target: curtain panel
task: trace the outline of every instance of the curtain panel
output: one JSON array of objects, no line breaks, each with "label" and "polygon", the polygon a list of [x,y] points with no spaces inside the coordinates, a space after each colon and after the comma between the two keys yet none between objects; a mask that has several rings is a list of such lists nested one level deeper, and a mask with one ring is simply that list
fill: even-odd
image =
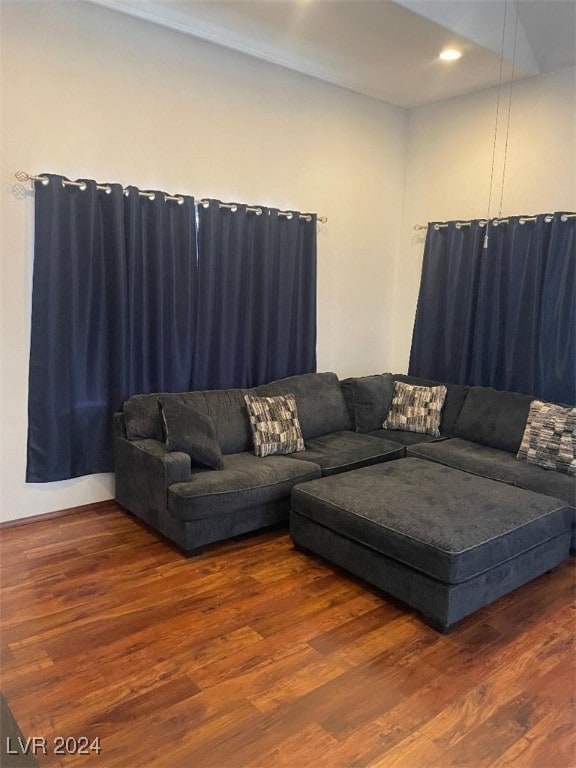
[{"label": "curtain panel", "polygon": [[238,203],[233,209],[213,200],[197,209],[191,196],[170,197],[159,191],[141,192],[135,187],[122,188],[119,184],[98,185],[93,179],[66,184],[63,176],[43,174],[48,183],[35,183],[35,230],[31,341],[29,376],[27,482],[55,481],[113,469],[112,415],[131,394],[254,386],[278,378],[316,370],[316,216],[263,208],[260,214]]},{"label": "curtain panel", "polygon": [[296,212],[281,216],[277,209],[262,207],[260,214],[238,203],[233,210],[211,199],[207,206],[198,206],[198,246],[199,250],[197,340],[192,388],[197,390],[255,386],[275,379],[316,370],[316,215],[302,217]]},{"label": "curtain panel", "polygon": [[[529,217],[511,217],[495,226],[476,220],[467,226],[451,221],[444,227],[428,226],[409,366],[409,374],[450,382],[491,387],[532,395],[548,401],[574,404],[576,399],[576,220],[560,212]],[[487,225],[489,229],[488,246],[483,247]]]},{"label": "curtain panel", "polygon": [[189,388],[193,356],[197,268],[194,199],[186,196],[181,204],[156,191],[153,197],[141,196],[135,187],[124,191],[119,184],[106,184],[110,192],[97,188],[96,181],[83,180],[85,187],[63,185],[64,177],[46,174],[49,182],[35,184],[35,232],[29,384],[27,482],[60,480],[113,469],[112,415],[134,392],[181,391]]}]

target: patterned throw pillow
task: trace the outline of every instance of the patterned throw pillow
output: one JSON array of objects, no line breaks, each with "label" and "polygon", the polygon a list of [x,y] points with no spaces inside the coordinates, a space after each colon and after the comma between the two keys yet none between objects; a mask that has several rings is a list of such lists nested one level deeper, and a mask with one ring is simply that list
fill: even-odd
[{"label": "patterned throw pillow", "polygon": [[517,459],[548,469],[552,469],[570,475],[576,475],[576,407],[567,407],[534,400],[531,405]]},{"label": "patterned throw pillow", "polygon": [[384,429],[405,431],[429,434],[440,438],[439,428],[442,408],[446,397],[447,389],[444,385],[429,387],[408,384],[400,381],[395,381],[393,398],[386,418],[383,424]]},{"label": "patterned throw pillow", "polygon": [[273,454],[287,454],[299,451],[303,451],[305,447],[297,412],[296,401],[292,394],[269,397],[258,397],[251,395],[245,395],[245,399],[251,424],[255,455],[261,457]]}]

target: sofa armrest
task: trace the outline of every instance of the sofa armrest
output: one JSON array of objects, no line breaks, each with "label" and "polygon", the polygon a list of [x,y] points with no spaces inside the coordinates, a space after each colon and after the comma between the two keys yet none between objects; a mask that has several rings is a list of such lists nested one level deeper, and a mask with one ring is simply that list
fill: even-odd
[{"label": "sofa armrest", "polygon": [[120,437],[115,438],[115,477],[116,485],[115,498],[122,506],[138,515],[145,515],[150,510],[167,511],[167,492],[170,485],[188,480],[191,475],[191,457],[185,453],[168,451],[165,444],[153,439],[130,440]]}]

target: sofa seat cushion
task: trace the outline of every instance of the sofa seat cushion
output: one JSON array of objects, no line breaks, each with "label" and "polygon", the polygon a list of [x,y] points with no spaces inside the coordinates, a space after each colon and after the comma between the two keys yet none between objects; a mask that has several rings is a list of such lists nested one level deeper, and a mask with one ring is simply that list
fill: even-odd
[{"label": "sofa seat cushion", "polygon": [[323,477],[390,460],[404,457],[405,453],[404,446],[396,442],[384,440],[348,431],[342,431],[305,441],[305,450],[298,454],[298,458],[313,462],[321,467]]},{"label": "sofa seat cushion", "polygon": [[392,441],[399,443],[405,446],[416,444],[423,442],[425,443],[429,442],[442,441],[447,439],[442,437],[438,438],[429,434],[409,432],[401,430],[396,430],[378,429],[368,433],[369,435],[380,439]]},{"label": "sofa seat cushion", "polygon": [[557,537],[569,538],[571,518],[569,507],[561,501],[424,460],[407,458],[300,485],[292,492],[292,510],[324,527],[423,573],[443,583],[458,584],[475,577],[529,550],[536,545]]},{"label": "sofa seat cushion", "polygon": [[187,521],[230,515],[243,510],[279,500],[283,498],[289,499],[294,484],[320,477],[320,468],[315,464],[286,456],[255,457],[252,453],[244,453],[224,455],[224,467],[217,472],[203,470],[193,471],[190,481],[172,484],[168,490],[168,510],[176,518]]},{"label": "sofa seat cushion", "polygon": [[407,448],[407,455],[433,461],[480,476],[504,482],[515,486],[563,500],[572,506],[576,506],[576,478],[558,472],[527,464],[517,460],[515,456],[505,451],[485,446],[458,438],[453,438],[439,443],[414,445]]}]

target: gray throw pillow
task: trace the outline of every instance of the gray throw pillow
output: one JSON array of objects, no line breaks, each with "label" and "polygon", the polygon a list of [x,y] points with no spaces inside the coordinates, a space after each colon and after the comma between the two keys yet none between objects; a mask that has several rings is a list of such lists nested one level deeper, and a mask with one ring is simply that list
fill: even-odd
[{"label": "gray throw pillow", "polygon": [[214,469],[223,469],[223,463],[222,454],[213,420],[207,415],[175,399],[165,400],[160,397],[159,401],[164,428],[166,446],[169,451],[181,451],[190,455],[193,462],[207,468]]},{"label": "gray throw pillow", "polygon": [[531,403],[527,421],[520,448],[517,454],[517,459],[525,462],[571,475],[576,475],[576,407],[562,406],[535,400]]},{"label": "gray throw pillow", "polygon": [[272,397],[259,397],[251,395],[244,395],[253,435],[254,452],[256,456],[263,457],[273,454],[289,454],[294,452],[303,451],[305,447],[297,412],[295,397],[291,394]]},{"label": "gray throw pillow", "polygon": [[446,397],[447,389],[444,385],[433,387],[418,386],[396,381],[394,381],[394,393],[388,414],[383,424],[383,429],[406,431],[432,435],[440,438],[440,425],[442,409]]}]

